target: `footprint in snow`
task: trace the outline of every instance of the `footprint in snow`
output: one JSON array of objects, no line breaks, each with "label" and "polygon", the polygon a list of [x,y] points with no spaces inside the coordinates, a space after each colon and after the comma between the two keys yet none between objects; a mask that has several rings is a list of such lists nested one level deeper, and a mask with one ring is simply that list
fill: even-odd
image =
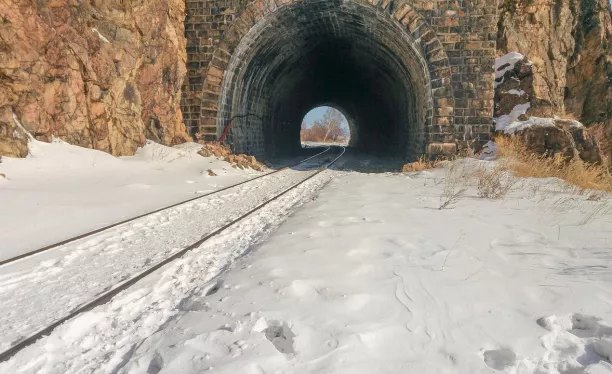
[{"label": "footprint in snow", "polygon": [[286,322],[271,320],[261,317],[255,324],[251,331],[263,333],[268,341],[270,341],[278,351],[284,354],[295,354],[294,343],[294,339],[296,336]]},{"label": "footprint in snow", "polygon": [[612,374],[612,326],[598,317],[576,313],[568,315],[543,317],[537,320],[537,324],[549,332],[541,338],[546,352],[543,357],[523,358],[518,358],[514,352],[509,349],[490,350],[483,353],[483,357],[486,365],[496,370],[504,370],[508,368],[518,369],[522,367],[530,367],[534,369],[531,373],[556,373],[605,374]]},{"label": "footprint in snow", "polygon": [[486,365],[496,370],[503,370],[507,367],[510,367],[514,365],[516,361],[516,354],[512,350],[505,348],[497,350],[491,350],[485,351],[483,355]]}]

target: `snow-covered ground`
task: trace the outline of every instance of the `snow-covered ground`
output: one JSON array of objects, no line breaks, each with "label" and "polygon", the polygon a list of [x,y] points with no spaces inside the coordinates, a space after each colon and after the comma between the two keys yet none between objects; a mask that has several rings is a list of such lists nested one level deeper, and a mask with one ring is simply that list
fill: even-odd
[{"label": "snow-covered ground", "polygon": [[107,290],[140,273],[253,209],[314,173],[289,169],[231,189],[145,217],[44,253],[0,268],[0,351],[7,349],[15,342],[31,335]]},{"label": "snow-covered ground", "polygon": [[[191,143],[171,148],[150,142],[131,157],[116,158],[105,153],[73,146],[58,140],[50,144],[32,140],[30,144],[30,156],[25,159],[3,158],[0,164],[0,171],[5,177],[0,176],[0,206],[3,212],[0,216],[0,261],[61,240],[129,218],[236,183],[261,174],[260,172],[233,169],[224,161],[197,155],[201,146]],[[219,176],[211,177],[207,170],[212,170]]]},{"label": "snow-covered ground", "polygon": [[321,142],[303,141],[301,142],[302,146],[302,147],[309,148],[315,147],[336,146],[348,146],[350,138],[345,140],[336,142]]},{"label": "snow-covered ground", "polygon": [[[206,371],[221,373],[452,373],[589,374],[612,373],[612,204],[609,194],[573,194],[557,180],[522,180],[503,201],[480,198],[472,181],[456,203],[440,211],[441,197],[459,179],[461,188],[468,178],[448,178],[450,166],[447,162],[443,168],[404,175],[327,171],[158,272],[103,305],[59,327],[54,332],[0,366],[0,373],[200,373]],[[35,276],[21,284],[48,285],[52,276],[51,269],[62,275],[63,263],[40,259],[37,270],[31,266],[21,274],[43,274],[40,284]],[[73,252],[78,262],[108,256],[92,242],[84,253],[75,248],[66,249],[66,260]],[[123,228],[135,232],[122,239],[121,230],[111,233],[101,247],[133,242],[145,227]],[[30,294],[28,302],[45,310],[51,288],[41,287],[40,295]],[[470,160],[457,163],[453,171],[492,167],[492,162]],[[181,234],[163,234],[174,223],[172,219],[152,237],[170,240],[162,247],[173,248],[172,240]],[[189,236],[193,220],[185,220],[179,230]],[[199,214],[195,206],[176,215]],[[10,310],[29,307],[26,301],[14,304]],[[21,296],[7,285],[0,292]],[[72,283],[87,283],[85,272],[82,279],[71,279]],[[14,274],[1,281],[19,280]],[[142,250],[135,244],[130,252]]]},{"label": "snow-covered ground", "polygon": [[611,373],[612,326],[605,323],[612,321],[612,221],[604,201],[586,201],[586,197],[567,195],[556,181],[532,181],[531,188],[524,185],[502,202],[479,198],[472,187],[453,209],[438,210],[446,171],[436,170],[407,176],[344,174],[335,179],[319,198],[294,215],[265,243],[241,260],[216,282],[223,287],[213,294],[208,288],[192,296],[183,315],[144,341],[132,353],[122,373],[143,373],[152,368],[162,373],[197,373],[207,369],[219,373]]},{"label": "snow-covered ground", "polygon": [[131,353],[122,373],[164,372],[197,373],[207,369],[219,373],[612,373],[612,249],[612,220],[606,200],[588,201],[586,196],[568,195],[556,181],[529,181],[502,202],[479,198],[472,187],[453,209],[438,210],[446,171],[437,170],[404,176],[347,174],[338,176],[315,200],[296,213],[268,240],[217,280],[219,291],[204,289],[190,298],[187,310],[162,330],[151,335]]}]

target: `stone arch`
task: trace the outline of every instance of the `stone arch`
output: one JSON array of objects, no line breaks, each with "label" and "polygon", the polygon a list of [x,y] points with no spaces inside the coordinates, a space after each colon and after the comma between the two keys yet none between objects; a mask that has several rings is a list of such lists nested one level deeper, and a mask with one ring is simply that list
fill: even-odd
[{"label": "stone arch", "polygon": [[[406,2],[356,0],[352,1],[331,0],[313,0],[309,1],[291,0],[260,0],[250,2],[226,30],[207,68],[202,88],[201,105],[200,132],[219,135],[228,121],[242,109],[248,109],[249,105],[244,101],[251,99],[240,95],[240,90],[258,90],[256,79],[251,82],[239,82],[252,60],[259,58],[253,50],[257,45],[257,39],[269,31],[279,14],[291,12],[300,7],[311,7],[324,10],[330,7],[357,9],[369,17],[376,18],[377,26],[390,30],[394,28],[398,36],[396,42],[400,40],[406,45],[393,47],[406,55],[386,57],[390,61],[394,58],[411,59],[414,66],[410,66],[413,81],[418,81],[419,98],[411,97],[420,106],[410,108],[415,111],[421,111],[418,125],[411,130],[411,139],[403,139],[411,143],[406,152],[399,156],[413,158],[426,152],[426,146],[436,142],[431,133],[452,133],[455,113],[455,99],[451,77],[451,65],[446,51],[435,30],[413,6]],[[265,120],[252,120],[232,125],[230,140],[237,151],[261,154],[271,147],[265,144]],[[352,118],[358,117],[346,109]],[[435,153],[430,146],[429,153]]]}]

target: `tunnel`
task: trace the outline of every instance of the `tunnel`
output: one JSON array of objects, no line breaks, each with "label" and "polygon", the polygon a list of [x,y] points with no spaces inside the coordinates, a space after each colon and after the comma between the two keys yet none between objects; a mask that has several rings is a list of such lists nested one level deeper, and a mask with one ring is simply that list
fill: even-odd
[{"label": "tunnel", "polygon": [[219,106],[218,127],[220,132],[230,123],[227,141],[235,151],[261,156],[291,153],[300,147],[300,126],[305,114],[317,106],[326,105],[339,109],[351,121],[351,146],[365,153],[413,160],[426,152],[427,132],[433,114],[430,73],[421,48],[412,35],[392,15],[392,6],[383,10],[366,4],[336,0],[325,0],[293,3],[276,9],[254,25],[233,50],[224,74]]}]

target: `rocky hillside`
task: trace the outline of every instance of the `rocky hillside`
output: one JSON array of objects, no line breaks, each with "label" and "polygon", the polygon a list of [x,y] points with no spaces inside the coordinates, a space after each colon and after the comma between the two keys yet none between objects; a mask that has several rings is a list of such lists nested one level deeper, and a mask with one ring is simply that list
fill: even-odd
[{"label": "rocky hillside", "polygon": [[48,141],[55,136],[73,144],[97,149],[117,155],[130,155],[148,138],[164,144],[182,143],[189,138],[185,130],[180,109],[181,87],[186,72],[184,26],[185,3],[181,0],[107,0],[103,1],[31,0],[10,0],[0,2],[0,155],[23,156],[27,155],[26,138],[18,123],[39,140]]},{"label": "rocky hillside", "polygon": [[[518,78],[529,80],[521,84],[530,96],[528,100],[531,104],[528,114],[541,117],[572,115],[586,124],[606,122],[612,127],[612,27],[609,0],[505,0],[501,3],[498,33],[498,51],[500,56],[512,52],[518,52],[524,55],[532,64],[529,72]],[[500,106],[508,107],[507,103]]]},{"label": "rocky hillside", "polygon": [[[27,138],[20,125],[39,140],[48,141],[57,136],[70,143],[101,150],[117,155],[129,155],[148,138],[167,145],[184,142],[189,139],[182,121],[180,106],[181,86],[186,73],[186,45],[184,37],[185,4],[183,0],[114,0],[92,1],[44,0],[11,0],[0,2],[0,155],[23,156],[27,154]],[[502,56],[510,52],[519,52],[527,58],[514,76],[499,87],[496,97],[496,116],[507,114],[520,104],[530,103],[525,117],[573,116],[588,125],[604,121],[612,139],[612,25],[608,0],[500,0],[498,39],[498,54]]]}]

